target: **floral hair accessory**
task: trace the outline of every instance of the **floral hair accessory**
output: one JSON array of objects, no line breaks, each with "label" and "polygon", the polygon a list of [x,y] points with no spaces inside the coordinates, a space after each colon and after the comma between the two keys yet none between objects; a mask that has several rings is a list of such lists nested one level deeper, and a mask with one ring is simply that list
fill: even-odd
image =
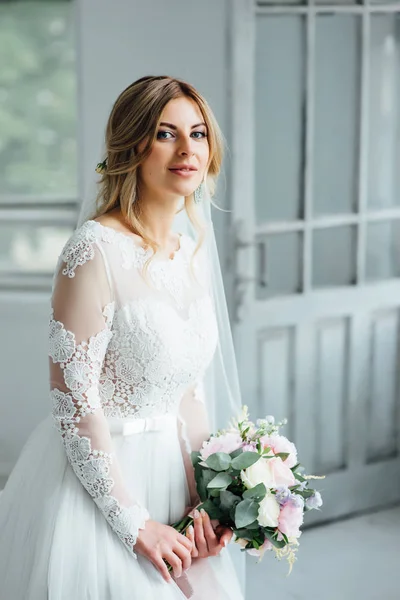
[{"label": "floral hair accessory", "polygon": [[104,173],[106,171],[107,165],[107,158],[102,162],[98,163],[96,168],[95,171],[100,174]]}]

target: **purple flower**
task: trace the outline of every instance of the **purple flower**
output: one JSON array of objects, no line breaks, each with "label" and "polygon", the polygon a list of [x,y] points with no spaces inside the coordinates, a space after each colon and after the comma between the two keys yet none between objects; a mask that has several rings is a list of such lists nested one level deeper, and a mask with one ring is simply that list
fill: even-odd
[{"label": "purple flower", "polygon": [[282,506],[286,505],[287,503],[290,499],[292,494],[288,488],[288,487],[283,486],[279,486],[276,493],[275,497],[278,503]]},{"label": "purple flower", "polygon": [[308,509],[318,509],[323,503],[321,495],[317,490],[313,495],[306,499],[306,505]]},{"label": "purple flower", "polygon": [[304,509],[304,500],[302,496],[295,494],[297,493],[292,493],[291,496],[290,501],[293,506],[297,508],[301,508]]},{"label": "purple flower", "polygon": [[288,488],[284,486],[280,486],[277,490],[275,498],[279,504],[283,507],[290,503],[293,508],[304,508],[304,502],[303,497],[299,495],[291,492]]},{"label": "purple flower", "polygon": [[243,442],[242,446],[243,452],[257,452],[257,450],[256,443],[252,442],[248,443],[247,442]]}]

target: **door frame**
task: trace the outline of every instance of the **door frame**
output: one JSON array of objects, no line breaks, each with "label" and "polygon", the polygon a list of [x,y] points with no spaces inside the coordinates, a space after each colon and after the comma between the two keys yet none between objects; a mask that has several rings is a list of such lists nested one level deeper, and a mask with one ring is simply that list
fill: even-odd
[{"label": "door frame", "polygon": [[[231,27],[231,116],[231,214],[228,243],[230,307],[238,365],[244,364],[246,376],[240,379],[244,404],[250,404],[252,397],[258,409],[259,383],[257,369],[257,332],[243,316],[254,315],[253,322],[268,321],[268,329],[298,327],[294,351],[302,358],[295,367],[297,373],[310,371],[296,394],[297,398],[310,396],[314,392],[312,370],[315,364],[314,329],[318,319],[348,320],[349,355],[353,357],[353,371],[346,383],[347,425],[354,434],[349,439],[347,467],[351,470],[348,492],[328,508],[325,516],[311,514],[307,523],[321,522],[353,513],[352,498],[360,496],[359,511],[377,507],[384,493],[387,503],[394,502],[400,497],[400,482],[398,476],[398,459],[364,464],[365,444],[359,443],[368,420],[366,415],[360,416],[359,400],[368,409],[368,385],[358,377],[361,371],[367,372],[370,365],[369,346],[369,332],[375,317],[398,309],[400,294],[400,278],[371,282],[366,281],[366,240],[368,223],[400,218],[400,207],[380,210],[368,210],[368,93],[369,85],[368,50],[370,38],[371,14],[398,14],[399,6],[395,4],[372,4],[367,0],[364,5],[314,5],[313,0],[307,6],[257,4],[255,0],[232,0]],[[304,215],[301,221],[257,224],[255,212],[255,127],[254,116],[256,81],[255,63],[256,23],[257,14],[307,15],[306,128],[304,195]],[[359,168],[357,210],[354,214],[317,217],[312,216],[313,141],[315,28],[316,15],[333,13],[359,14],[361,18],[362,49],[361,56],[361,106],[359,126]],[[303,233],[302,259],[304,267],[302,293],[295,296],[278,296],[261,303],[256,300],[256,264],[255,241],[257,234],[273,234],[287,231]],[[342,301],[335,303],[336,288],[313,289],[312,284],[312,234],[315,229],[352,224],[358,226],[356,261],[357,284],[353,287],[339,288]],[[326,497],[334,497],[342,483],[342,472],[337,468],[322,484]],[[312,408],[311,401],[288,436],[307,428],[308,411]],[[376,481],[382,468],[386,471],[388,483],[379,489],[368,489],[369,480]],[[306,464],[312,464],[314,457],[312,450],[302,453],[301,460]],[[397,410],[396,427],[400,432],[400,410]],[[303,322],[295,321],[301,313]],[[364,300],[360,307],[360,294]]]}]

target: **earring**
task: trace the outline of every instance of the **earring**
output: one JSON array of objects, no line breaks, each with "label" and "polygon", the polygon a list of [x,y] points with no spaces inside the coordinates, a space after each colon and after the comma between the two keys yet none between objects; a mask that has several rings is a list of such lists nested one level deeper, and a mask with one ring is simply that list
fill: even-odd
[{"label": "earring", "polygon": [[198,187],[194,192],[194,200],[196,204],[200,203],[202,201],[203,197],[203,182],[201,182],[201,183]]}]

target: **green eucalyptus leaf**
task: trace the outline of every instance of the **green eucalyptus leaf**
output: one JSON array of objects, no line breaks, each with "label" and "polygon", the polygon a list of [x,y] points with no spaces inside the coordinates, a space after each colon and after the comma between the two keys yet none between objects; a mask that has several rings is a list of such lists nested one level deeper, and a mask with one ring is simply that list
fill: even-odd
[{"label": "green eucalyptus leaf", "polygon": [[251,498],[259,502],[265,497],[267,491],[265,486],[262,482],[254,487],[245,491],[243,494],[243,498]]},{"label": "green eucalyptus leaf", "polygon": [[228,490],[221,490],[220,493],[221,509],[225,511],[229,511],[238,504],[241,500],[241,498]]},{"label": "green eucalyptus leaf", "polygon": [[194,472],[197,490],[199,491],[199,495],[200,493],[199,489],[202,487],[203,483],[202,475],[202,471],[199,467],[195,467]]},{"label": "green eucalyptus leaf", "polygon": [[201,460],[200,453],[199,451],[192,451],[191,454],[191,461],[193,466],[195,467],[200,461]]},{"label": "green eucalyptus leaf", "polygon": [[244,469],[248,468],[257,462],[261,457],[257,452],[244,452],[232,460],[232,465],[233,469],[240,470],[240,471]]},{"label": "green eucalyptus leaf", "polygon": [[206,461],[207,466],[215,471],[219,472],[228,470],[231,464],[231,458],[229,454],[221,452],[217,452],[209,456]]},{"label": "green eucalyptus leaf", "polygon": [[278,548],[282,548],[286,546],[287,545],[285,541],[284,540],[278,541],[276,538],[276,533],[272,534],[269,529],[265,528],[264,527],[265,536],[271,541],[272,545]]},{"label": "green eucalyptus leaf", "polygon": [[202,507],[204,509],[211,519],[220,519],[222,515],[222,514],[219,508],[214,504],[212,500],[208,499],[206,501],[201,504],[198,508],[199,511]]},{"label": "green eucalyptus leaf", "polygon": [[265,539],[265,534],[264,536],[263,532],[259,532],[258,537],[254,538],[257,542],[258,543],[261,545],[264,543]]},{"label": "green eucalyptus leaf", "polygon": [[206,470],[202,469],[200,476],[198,480],[196,478],[197,484],[197,490],[202,501],[206,500],[208,496],[208,484],[215,476],[217,473],[211,470]]},{"label": "green eucalyptus leaf", "polygon": [[238,449],[230,453],[230,456],[232,459],[237,457],[238,456],[243,453],[243,449],[241,448]]},{"label": "green eucalyptus leaf", "polygon": [[260,526],[257,520],[253,521],[255,522],[249,524],[246,528],[249,530],[256,530],[258,531]]},{"label": "green eucalyptus leaf", "polygon": [[253,530],[254,531],[247,529],[249,528],[241,528],[239,529],[233,529],[233,531],[238,538],[243,539],[250,540],[254,539],[257,535],[257,532]]},{"label": "green eucalyptus leaf", "polygon": [[214,477],[210,481],[207,485],[208,490],[209,489],[214,488],[222,489],[226,489],[231,482],[232,484],[232,478],[228,473],[224,472],[220,472]]},{"label": "green eucalyptus leaf", "polygon": [[255,521],[258,517],[259,507],[258,503],[251,499],[247,499],[242,501],[236,506],[235,515],[235,524],[237,528],[242,528],[246,527]]}]

